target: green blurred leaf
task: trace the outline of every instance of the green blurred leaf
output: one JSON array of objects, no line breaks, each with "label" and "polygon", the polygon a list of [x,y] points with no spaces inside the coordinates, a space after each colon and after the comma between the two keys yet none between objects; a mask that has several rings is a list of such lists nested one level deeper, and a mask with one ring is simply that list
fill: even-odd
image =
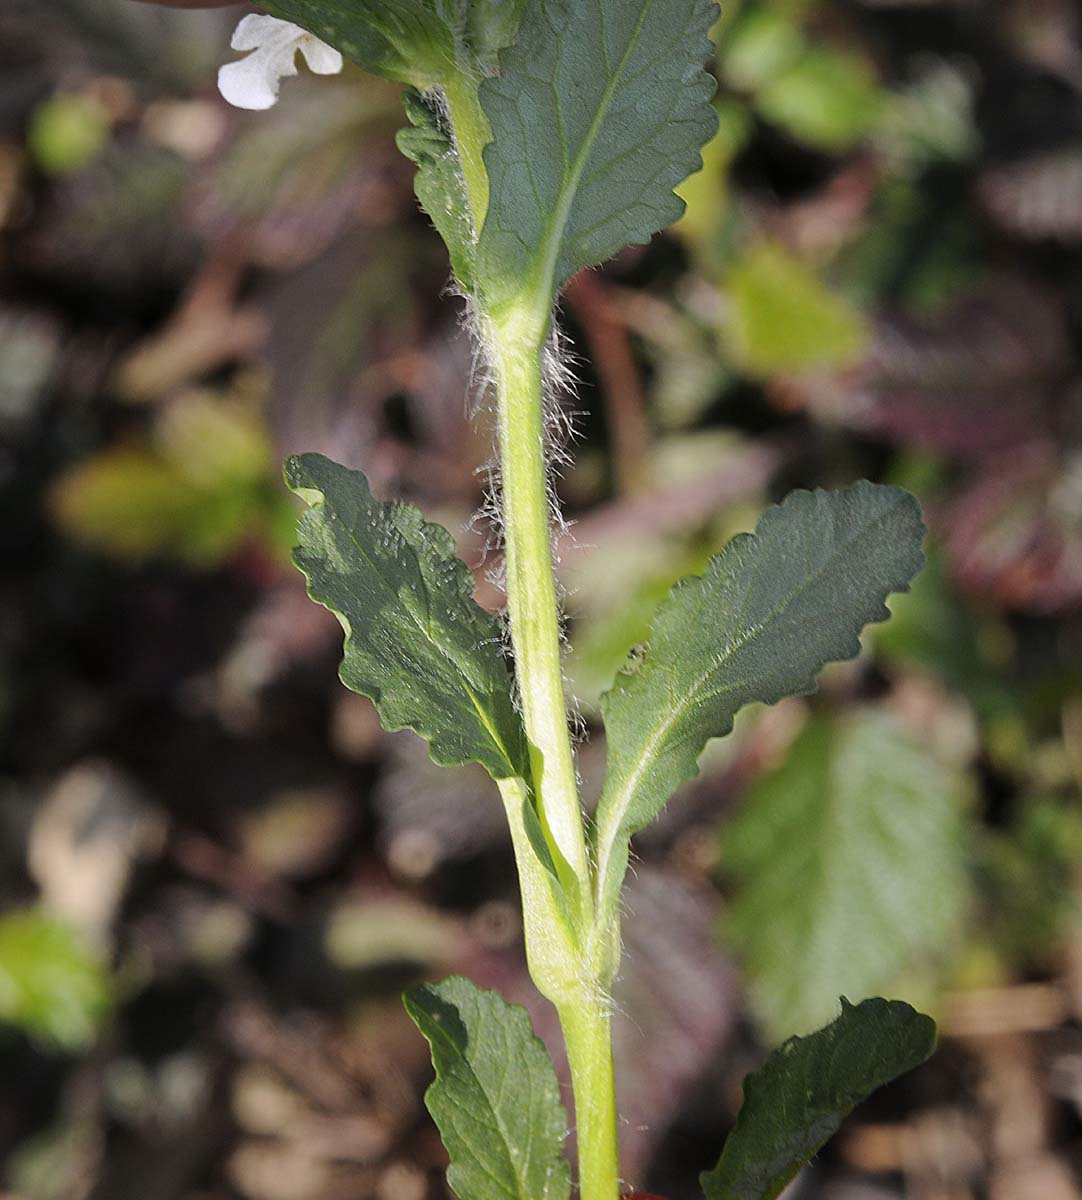
[{"label": "green blurred leaf", "polygon": [[760,7],[740,17],[719,43],[718,56],[723,79],[730,87],[743,91],[755,91],[767,84],[772,78],[799,59],[806,49],[806,40],[790,16],[771,7]]},{"label": "green blurred leaf", "polygon": [[892,619],[874,633],[876,649],[883,657],[900,666],[925,671],[966,696],[982,720],[1009,719],[1020,711],[1021,695],[1004,677],[1010,659],[1010,634],[991,613],[983,613],[971,605],[964,606],[947,579],[938,556],[930,555],[926,569],[921,572],[909,593],[891,601]]},{"label": "green blurred leaf", "polygon": [[157,416],[151,443],[116,446],[89,457],[58,478],[49,496],[53,518],[65,535],[98,552],[126,560],[173,559],[194,567],[213,567],[250,538],[268,542],[283,504],[279,491],[270,489],[270,444],[261,421],[244,405],[226,401],[209,393],[193,392],[174,401]]},{"label": "green blurred leaf", "polygon": [[100,102],[89,96],[72,93],[60,93],[40,104],[32,115],[27,135],[27,146],[38,167],[52,175],[72,174],[81,170],[96,158],[109,137],[110,116]]},{"label": "green blurred leaf", "polygon": [[155,558],[176,558],[192,566],[214,566],[239,542],[246,524],[246,514],[236,495],[209,496],[191,485],[176,468],[143,450],[123,447],[93,456],[62,477],[52,491],[52,512],[60,528],[68,536],[94,550],[121,559],[140,561]]},{"label": "green blurred leaf", "polygon": [[329,958],[340,970],[353,971],[416,964],[429,968],[434,964],[446,964],[463,951],[463,937],[457,923],[444,914],[407,898],[366,896],[362,899],[346,899],[330,911],[324,938],[324,947]]},{"label": "green blurred leaf", "polygon": [[854,1006],[842,999],[842,1014],[828,1026],[807,1037],[790,1039],[771,1054],[762,1068],[744,1079],[744,1103],[716,1167],[700,1177],[707,1200],[773,1200],[836,1131],[850,1111],[877,1089],[924,1062],[934,1052],[936,1031],[933,1021],[902,1002],[871,999]]},{"label": "green blurred leaf", "polygon": [[844,719],[814,718],[792,747],[784,766],[755,786],[734,821],[723,831],[722,862],[736,889],[725,918],[724,935],[743,961],[754,1009],[774,1037],[815,1028],[832,1010],[838,990],[861,996],[898,985],[908,969],[926,967],[944,954],[957,935],[968,896],[966,866],[965,775],[941,761],[884,717],[868,712]]},{"label": "green blurred leaf", "polygon": [[914,173],[938,161],[967,162],[976,156],[982,144],[975,116],[974,81],[960,63],[933,58],[921,67],[917,76],[902,91],[890,93],[877,125],[875,140],[878,148],[891,156],[893,166]]},{"label": "green blurred leaf", "polygon": [[[958,304],[982,286],[992,272],[970,214],[961,203],[930,204],[923,183],[903,174],[887,176],[878,188],[872,206],[854,241],[842,250],[834,265],[835,276],[845,282],[847,293],[864,308],[877,305],[884,294],[915,314],[945,316],[950,304]],[[953,339],[944,326],[943,339],[949,343]]]},{"label": "green blurred leaf", "polygon": [[576,269],[604,261],[629,243],[642,243],[681,215],[684,207],[672,190],[701,165],[700,150],[717,126],[710,100],[715,83],[702,66],[712,51],[707,34],[718,10],[712,0],[607,0],[596,5],[567,0],[540,0],[526,7],[516,43],[501,56],[501,76],[483,81],[480,96],[495,138],[484,153],[491,186],[490,204],[478,250],[479,273],[489,303],[499,304],[535,285],[544,305]]},{"label": "green blurred leaf", "polygon": [[755,106],[764,118],[783,128],[798,140],[822,150],[840,153],[850,149],[873,127],[884,106],[885,94],[862,59],[825,48],[811,48],[795,62],[772,76],[755,96]]},{"label": "green blurred leaf", "polygon": [[314,453],[288,459],[284,472],[288,485],[312,507],[300,520],[294,561],[308,579],[310,596],[336,614],[346,633],[341,679],[348,687],[373,699],[386,729],[412,728],[429,742],[433,759],[445,766],[477,761],[496,778],[529,777],[525,735],[513,700],[511,676],[501,651],[502,634],[499,622],[473,602],[473,576],[455,553],[454,540],[445,528],[427,523],[412,505],[374,500],[364,476]]},{"label": "green blurred leaf", "polygon": [[778,246],[766,242],[752,246],[730,268],[725,281],[729,310],[725,333],[729,352],[740,367],[757,376],[850,365],[860,357],[868,334],[861,316],[838,297],[827,290],[807,267]]},{"label": "green blurred leaf", "polygon": [[687,205],[684,214],[676,224],[675,231],[696,246],[701,254],[708,253],[723,226],[729,210],[729,172],[732,162],[751,136],[753,123],[747,108],[742,104],[732,101],[716,105],[719,121],[717,133],[702,149],[703,169],[689,177],[676,190],[676,194]]},{"label": "green blurred leaf", "polygon": [[570,1193],[569,1166],[561,1151],[568,1125],[555,1072],[543,1045],[533,1032],[525,1009],[507,1003],[494,991],[483,991],[464,978],[454,976],[442,982],[413,989],[404,998],[407,1010],[430,1044],[437,1078],[426,1094],[426,1104],[440,1130],[451,1160],[447,1182],[462,1200],[566,1200]]},{"label": "green blurred leaf", "polygon": [[34,909],[10,913],[0,918],[0,1021],[16,1026],[34,1039],[72,1051],[82,1050],[92,1042],[102,1019],[111,1008],[113,991],[108,969],[102,960],[69,925],[43,911]]},{"label": "green blurred leaf", "polygon": [[887,618],[886,596],[905,588],[922,563],[921,543],[924,530],[916,500],[903,490],[861,482],[841,491],[795,492],[763,515],[754,534],[739,536],[714,558],[703,576],[678,583],[656,617],[643,662],[618,678],[602,702],[607,735],[607,776],[597,811],[594,839],[603,912],[614,911],[627,862],[629,839],[659,813],[678,786],[696,773],[696,759],[709,739],[729,732],[736,712],[748,702],[772,703],[785,696],[814,691],[815,677],[826,662],[853,657],[860,649],[859,635],[865,624]]},{"label": "green blurred leaf", "polygon": [[1023,972],[1048,966],[1065,938],[1077,929],[1082,914],[1076,890],[1077,865],[1082,859],[1082,814],[1076,800],[1047,795],[1022,798],[1019,812],[1005,830],[982,830],[977,841],[978,882],[983,918],[981,929],[1012,969]]}]

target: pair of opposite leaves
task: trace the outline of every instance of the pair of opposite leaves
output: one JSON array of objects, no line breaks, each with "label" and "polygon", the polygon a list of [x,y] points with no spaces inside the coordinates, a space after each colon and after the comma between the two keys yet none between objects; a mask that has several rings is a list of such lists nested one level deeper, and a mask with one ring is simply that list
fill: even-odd
[{"label": "pair of opposite leaves", "polygon": [[[406,994],[406,1008],[430,1044],[436,1076],[425,1101],[440,1129],[451,1160],[447,1181],[456,1194],[468,1200],[569,1200],[570,1168],[562,1150],[568,1123],[554,1069],[524,1010],[458,976],[435,984],[424,985]],[[838,1127],[854,1106],[882,1085],[927,1059],[935,1045],[934,1023],[902,1002],[873,999],[854,1006],[842,1001],[842,1013],[832,1024],[805,1038],[791,1038],[771,1054],[761,1069],[744,1080],[744,1103],[715,1167],[700,1176],[706,1200],[774,1200]]]},{"label": "pair of opposite leaves", "polygon": [[[922,563],[923,526],[917,502],[903,490],[862,481],[839,491],[795,492],[765,512],[753,534],[740,535],[712,560],[703,576],[681,581],[657,612],[644,661],[617,678],[602,703],[607,737],[607,773],[592,832],[601,911],[615,910],[627,863],[630,837],[655,817],[679,785],[696,773],[698,756],[710,738],[728,733],[741,706],[810,692],[824,663],[855,656],[864,625],[887,618],[887,595],[905,588]],[[426,522],[416,507],[373,499],[364,476],[314,454],[288,460],[286,482],[313,506],[301,519],[295,561],[308,578],[310,595],[337,614],[346,632],[341,678],[347,686],[372,698],[387,729],[411,728],[428,741],[433,758],[444,766],[477,761],[496,778],[530,777],[527,745],[506,660],[500,623],[472,600],[473,579],[446,529]]]},{"label": "pair of opposite leaves", "polygon": [[[491,196],[479,238],[462,220],[469,208],[457,162],[417,98],[406,103],[414,127],[404,141],[419,163],[417,190],[448,244],[460,284],[479,287],[487,304],[541,277],[545,307],[572,271],[604,260],[629,242],[644,241],[681,213],[673,188],[701,163],[700,148],[715,128],[707,33],[718,9],[710,0],[360,0],[272,0],[266,7],[328,39],[371,69],[418,84],[429,60],[448,73],[493,30],[481,53],[499,57],[500,74],[480,82],[480,102],[493,133],[484,155]],[[915,502],[901,491],[862,483],[838,493],[798,493],[764,516],[755,535],[732,542],[701,578],[679,585],[657,616],[645,665],[617,681],[604,706],[609,752],[608,781],[598,810],[596,851],[602,904],[613,905],[626,868],[627,837],[647,823],[695,768],[695,760],[708,738],[726,733],[739,706],[810,690],[823,663],[857,653],[862,625],[886,617],[885,596],[904,586],[920,564],[921,521]],[[411,727],[427,738],[439,763],[480,762],[497,778],[528,775],[525,739],[515,707],[498,624],[472,602],[472,577],[454,555],[452,538],[409,508],[375,502],[362,478],[311,455],[287,464],[287,481],[317,505],[302,523],[298,563],[309,577],[312,596],[338,613],[348,632],[342,675],[347,685],[374,698],[388,728]]]}]

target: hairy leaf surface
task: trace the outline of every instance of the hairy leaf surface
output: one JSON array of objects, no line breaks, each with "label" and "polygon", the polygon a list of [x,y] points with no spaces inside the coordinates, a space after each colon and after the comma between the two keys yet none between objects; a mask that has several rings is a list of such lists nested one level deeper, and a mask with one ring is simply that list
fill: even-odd
[{"label": "hairy leaf surface", "polygon": [[484,153],[491,184],[490,206],[479,245],[484,289],[489,302],[497,304],[520,292],[526,280],[538,286],[543,306],[576,269],[603,261],[629,243],[642,243],[681,215],[684,206],[672,190],[701,164],[700,149],[717,127],[710,99],[715,83],[702,67],[711,49],[706,35],[718,12],[712,0],[534,0],[525,8],[515,43],[500,56],[500,75],[481,84],[481,101],[495,136]]},{"label": "hairy leaf surface", "polygon": [[541,1041],[534,1035],[526,1011],[458,976],[437,984],[418,987],[405,994],[406,1009],[430,1044],[437,1079],[426,1092],[426,1106],[437,1124],[451,1160],[447,1181],[461,1200],[566,1200],[570,1192],[569,1166],[561,1151],[568,1124],[554,1068]]},{"label": "hairy leaf surface", "polygon": [[309,595],[335,613],[346,631],[341,677],[346,686],[372,698],[387,729],[411,728],[429,741],[433,759],[446,766],[476,760],[496,778],[528,775],[525,735],[513,701],[511,674],[502,655],[500,624],[472,600],[473,576],[455,553],[453,539],[445,528],[427,522],[413,505],[375,500],[362,473],[346,469],[315,453],[288,459],[285,470],[287,484],[313,506],[300,520],[294,560],[309,580]]},{"label": "hairy leaf surface", "polygon": [[855,1007],[842,998],[842,1013],[832,1024],[804,1038],[791,1038],[771,1054],[762,1068],[744,1079],[744,1103],[716,1167],[700,1177],[707,1200],[774,1200],[800,1169],[839,1128],[846,1115],[872,1092],[926,1060],[935,1048],[935,1024],[903,1002],[869,998]]},{"label": "hairy leaf surface", "polygon": [[754,1009],[774,1037],[814,1029],[834,1011],[838,991],[867,996],[895,985],[903,972],[926,976],[958,932],[967,893],[964,846],[964,776],[883,716],[868,713],[840,720],[815,718],[794,744],[784,765],[754,788],[723,836],[723,864],[737,886],[725,920],[725,932],[745,966]]},{"label": "hairy leaf surface", "polygon": [[709,739],[729,732],[736,712],[748,702],[768,703],[814,690],[816,675],[827,662],[856,656],[862,627],[889,615],[884,602],[890,593],[905,589],[922,562],[923,526],[917,501],[901,489],[862,482],[840,491],[797,491],[763,515],[754,534],[737,536],[710,564],[703,576],[681,581],[657,613],[645,657],[635,670],[619,675],[602,702],[607,735],[607,775],[597,814],[595,834],[602,910],[612,912],[626,868],[629,838],[656,816],[678,786],[696,773],[696,759]]},{"label": "hairy leaf surface", "polygon": [[403,97],[405,110],[411,125],[398,133],[396,141],[400,151],[418,166],[414,182],[417,198],[428,214],[447,247],[455,277],[461,287],[468,291],[473,287],[474,236],[469,201],[461,168],[447,129],[443,127],[438,115],[417,91],[409,90]]}]

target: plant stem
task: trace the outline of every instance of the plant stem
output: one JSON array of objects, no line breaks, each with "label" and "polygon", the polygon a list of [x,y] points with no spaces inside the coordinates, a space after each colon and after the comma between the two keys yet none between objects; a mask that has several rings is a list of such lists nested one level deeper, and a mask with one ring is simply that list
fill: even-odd
[{"label": "plant stem", "polygon": [[[571,753],[563,685],[543,429],[542,342],[546,322],[526,319],[494,323],[487,338],[497,383],[508,604],[524,722],[530,743],[535,790],[541,823],[558,851],[557,864],[566,893],[576,910],[580,947],[594,917],[581,808]],[[579,959],[565,964],[566,986],[554,996],[565,1037],[575,1100],[581,1200],[618,1200],[619,1174],[611,1029],[607,998],[590,974],[590,964]]]},{"label": "plant stem", "polygon": [[[532,797],[570,909],[570,954],[555,939],[563,922],[557,912],[548,917],[545,874],[521,827],[520,796],[510,780],[502,789],[516,845],[525,908],[533,903],[539,911],[524,914],[531,967],[538,966],[545,978],[535,980],[557,1007],[566,1042],[573,1087],[579,1154],[579,1200],[619,1200],[619,1166],[609,1003],[581,950],[591,939],[594,918],[591,874],[570,739],[562,675],[560,627],[551,541],[544,426],[543,353],[551,316],[550,297],[541,310],[534,304],[492,315],[478,300],[486,351],[496,380],[500,472],[510,626],[524,726],[530,746]],[[473,80],[456,75],[445,87],[458,152],[478,234],[488,205],[488,181],[482,151],[491,134]]]},{"label": "plant stem", "polygon": [[486,339],[497,386],[502,507],[506,552],[507,590],[510,624],[524,723],[530,747],[538,814],[555,847],[562,879],[586,927],[592,916],[590,877],[581,810],[569,736],[561,660],[561,646],[550,531],[550,516],[544,447],[542,379],[542,323],[506,321],[491,326]]},{"label": "plant stem", "polygon": [[617,1200],[619,1193],[618,1147],[610,1012],[605,998],[599,991],[596,995],[583,997],[578,1004],[562,1006],[558,1009],[568,1054],[575,1104],[580,1200]]}]

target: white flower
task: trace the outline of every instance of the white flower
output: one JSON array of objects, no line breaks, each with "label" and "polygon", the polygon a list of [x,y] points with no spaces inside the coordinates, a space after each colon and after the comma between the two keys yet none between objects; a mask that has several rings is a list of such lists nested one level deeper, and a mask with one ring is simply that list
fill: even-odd
[{"label": "white flower", "polygon": [[280,79],[297,74],[296,53],[300,51],[312,72],[322,75],[338,74],[343,68],[342,54],[297,25],[266,15],[250,14],[241,19],[233,35],[231,45],[234,50],[251,52],[247,57],[224,66],[219,71],[218,86],[223,97],[234,106],[260,111],[270,108],[278,98]]}]

